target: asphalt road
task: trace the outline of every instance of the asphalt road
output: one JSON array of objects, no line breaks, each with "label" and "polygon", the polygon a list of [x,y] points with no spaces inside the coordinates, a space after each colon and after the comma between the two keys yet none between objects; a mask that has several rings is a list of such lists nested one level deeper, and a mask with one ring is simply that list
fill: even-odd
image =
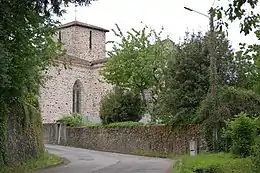
[{"label": "asphalt road", "polygon": [[45,170],[37,171],[37,173],[163,173],[167,172],[172,163],[172,161],[165,159],[146,157],[129,155],[113,153],[95,151],[83,149],[68,147],[52,145],[46,145],[46,148],[50,154],[51,153],[58,155],[61,157],[68,159],[71,163],[54,168],[47,169]]}]

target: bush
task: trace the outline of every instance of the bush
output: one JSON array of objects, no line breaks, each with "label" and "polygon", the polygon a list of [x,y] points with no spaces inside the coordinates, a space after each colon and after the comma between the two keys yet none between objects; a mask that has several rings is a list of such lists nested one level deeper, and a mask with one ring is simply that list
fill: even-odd
[{"label": "bush", "polygon": [[130,91],[121,89],[116,87],[113,91],[109,92],[106,96],[102,98],[100,108],[100,119],[101,117],[103,123],[106,124],[117,122],[132,121],[136,122],[140,120],[144,111],[143,103],[140,96],[141,95],[137,95]]},{"label": "bush", "polygon": [[254,143],[254,139],[255,123],[254,119],[251,118],[246,115],[248,114],[241,113],[233,120],[229,122],[228,123],[226,132],[227,136],[230,136],[232,143],[231,149],[232,153],[238,156],[242,157],[246,157],[250,155],[251,153],[251,149]]},{"label": "bush", "polygon": [[260,173],[260,135],[258,135],[255,140],[255,144],[252,149],[252,155],[253,169],[254,173]]},{"label": "bush", "polygon": [[85,121],[84,123],[83,117],[82,115],[75,113],[77,114],[73,114],[70,116],[66,116],[60,119],[60,120],[64,121],[64,122],[68,127],[72,127],[85,126]]}]

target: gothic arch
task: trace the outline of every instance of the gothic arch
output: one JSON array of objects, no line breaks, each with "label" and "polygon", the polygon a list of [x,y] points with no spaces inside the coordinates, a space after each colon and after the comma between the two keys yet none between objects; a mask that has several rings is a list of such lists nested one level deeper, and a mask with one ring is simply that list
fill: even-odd
[{"label": "gothic arch", "polygon": [[73,86],[73,90],[72,95],[73,93],[72,99],[73,97],[72,102],[72,112],[75,113],[80,113],[78,114],[82,113],[82,107],[83,103],[82,105],[83,97],[83,86],[80,80],[78,80],[80,79],[76,80]]}]

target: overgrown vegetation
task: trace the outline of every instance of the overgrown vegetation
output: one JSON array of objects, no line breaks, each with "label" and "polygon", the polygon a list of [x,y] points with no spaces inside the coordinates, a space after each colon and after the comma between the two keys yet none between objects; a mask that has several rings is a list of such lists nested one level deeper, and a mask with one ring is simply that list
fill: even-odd
[{"label": "overgrown vegetation", "polygon": [[[226,126],[225,121],[234,118],[234,116],[242,112],[244,112],[252,116],[259,114],[260,110],[260,96],[253,92],[248,90],[242,89],[237,89],[233,87],[220,87],[217,91],[217,95],[216,102],[213,101],[210,95],[205,98],[202,102],[198,111],[197,118],[196,116],[195,122],[200,124],[203,126],[206,140],[210,151],[226,151],[225,142],[221,137],[221,129]],[[218,138],[218,140],[215,139]],[[214,105],[215,102],[215,107]]]},{"label": "overgrown vegetation", "polygon": [[[62,5],[67,6],[71,1],[81,5],[85,4],[89,4],[91,0],[78,0],[74,1],[70,0],[62,1],[55,0],[51,1],[39,0],[34,0],[30,1],[24,0],[3,0],[0,4],[0,64],[0,132],[0,166],[11,162],[16,163],[24,162],[30,158],[35,158],[43,152],[42,128],[40,113],[37,98],[39,94],[39,88],[44,82],[45,77],[44,72],[62,52],[59,43],[54,42],[53,37],[56,27],[57,21],[53,20],[53,15],[61,16],[64,12]],[[8,133],[14,133],[8,135]]]},{"label": "overgrown vegetation", "polygon": [[140,94],[137,94],[128,90],[116,87],[106,95],[102,98],[100,105],[100,117],[102,121],[102,123],[107,124],[118,122],[132,121],[137,122],[141,119],[143,114],[144,108],[143,102],[140,96]]},{"label": "overgrown vegetation", "polygon": [[0,173],[25,173],[40,169],[50,167],[59,165],[63,163],[63,160],[59,157],[55,155],[47,153],[40,154],[37,158],[26,161],[23,165],[11,164],[10,164],[3,166],[0,167]]}]

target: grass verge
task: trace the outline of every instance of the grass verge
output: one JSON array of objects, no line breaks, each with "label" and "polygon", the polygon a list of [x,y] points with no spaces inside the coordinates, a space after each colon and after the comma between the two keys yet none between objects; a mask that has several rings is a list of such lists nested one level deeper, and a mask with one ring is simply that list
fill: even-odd
[{"label": "grass verge", "polygon": [[63,163],[63,159],[55,155],[47,153],[44,153],[44,154],[35,159],[32,159],[28,161],[22,165],[6,165],[0,168],[0,173],[26,173],[41,169],[50,167],[57,166]]},{"label": "grass verge", "polygon": [[209,154],[201,154],[197,156],[184,156],[181,158],[181,162],[178,162],[174,167],[172,171],[172,173],[195,173],[196,171],[193,170],[197,170],[197,172],[220,173],[251,173],[252,171],[252,162],[250,158],[236,158],[231,155],[232,154],[222,153],[217,153],[213,154],[211,153]]}]

